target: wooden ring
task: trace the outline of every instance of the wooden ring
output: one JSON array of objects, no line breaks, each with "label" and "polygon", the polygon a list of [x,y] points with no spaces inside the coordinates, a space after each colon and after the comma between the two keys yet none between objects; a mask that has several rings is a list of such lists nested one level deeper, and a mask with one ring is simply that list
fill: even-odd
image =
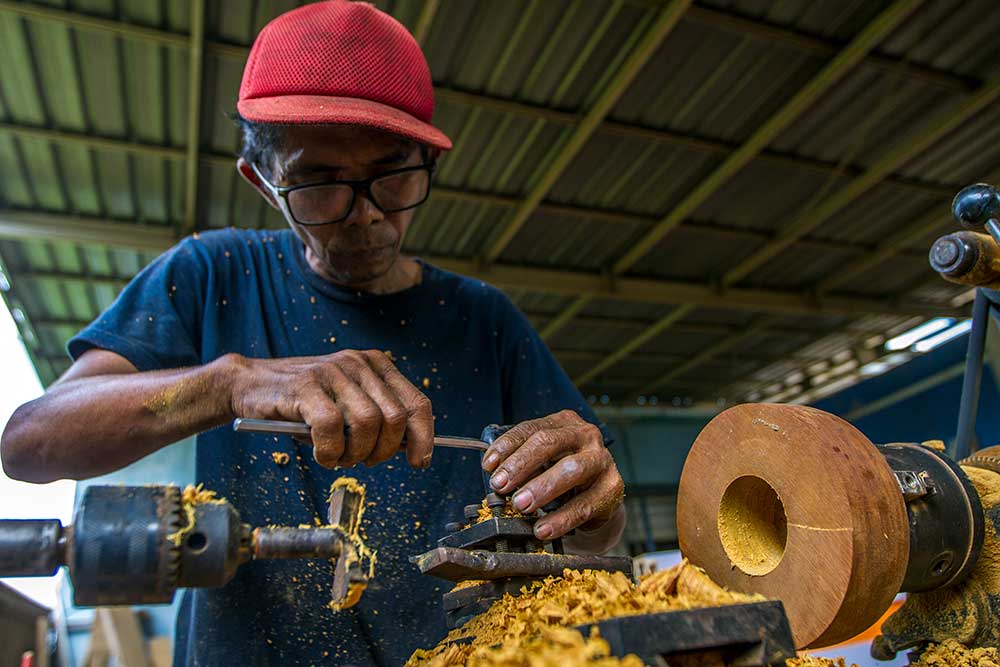
[{"label": "wooden ring", "polygon": [[872,625],[889,606],[901,587],[909,556],[909,535],[906,512],[900,488],[886,460],[862,433],[835,415],[804,406],[769,404],[744,404],[728,409],[713,419],[698,436],[685,462],[679,485],[677,517],[680,551],[717,581],[733,590],[758,593],[783,601],[797,648],[815,648],[845,641]]}]

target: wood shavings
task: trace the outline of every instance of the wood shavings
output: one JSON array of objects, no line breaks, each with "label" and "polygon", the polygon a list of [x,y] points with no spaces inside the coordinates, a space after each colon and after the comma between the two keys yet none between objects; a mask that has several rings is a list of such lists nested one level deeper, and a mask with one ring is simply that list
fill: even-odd
[{"label": "wood shavings", "polygon": [[374,578],[377,554],[366,545],[364,532],[362,528],[362,519],[367,505],[365,501],[366,486],[353,477],[341,477],[334,481],[330,488],[330,498],[337,488],[343,488],[360,496],[358,513],[351,526],[333,526],[342,531],[346,540],[350,541],[355,549],[345,549],[343,557],[348,558],[347,566],[360,562],[362,570],[367,570],[365,582],[351,582],[348,592],[344,600],[338,602],[331,600],[329,604],[330,609],[336,612],[352,606],[359,600],[369,581]]},{"label": "wood shavings", "polygon": [[[406,667],[474,667],[511,666],[544,667],[571,664],[590,665],[586,662],[577,663],[533,661],[535,651],[544,651],[534,640],[547,637],[550,630],[570,628],[613,617],[762,601],[765,597],[731,592],[711,581],[703,571],[684,560],[675,567],[642,577],[637,585],[621,572],[564,570],[561,577],[549,577],[522,588],[519,596],[506,595],[481,614],[453,631],[433,650],[413,653]],[[497,648],[505,651],[507,662],[474,662],[472,657]],[[454,641],[472,639],[467,647],[456,651]],[[597,663],[593,664],[623,665],[640,664],[624,662]]]},{"label": "wood shavings", "polygon": [[271,455],[272,460],[279,466],[283,466],[288,464],[290,460],[290,457],[288,453],[275,451]]},{"label": "wood shavings", "polygon": [[174,533],[167,535],[166,539],[172,542],[175,546],[179,546],[187,534],[193,529],[195,524],[194,507],[201,504],[210,503],[220,503],[225,501],[218,499],[215,491],[206,490],[200,482],[197,486],[187,485],[182,491],[180,500],[181,504],[181,509],[184,514],[184,524]]},{"label": "wood shavings", "polygon": [[[579,632],[573,629],[552,627],[543,629],[539,635],[528,640],[519,646],[477,647],[469,645],[451,645],[445,652],[434,656],[424,663],[428,667],[448,667],[464,665],[468,667],[561,667],[565,665],[584,667],[643,667],[641,660],[635,655],[618,658],[610,655],[609,645],[599,634],[596,627],[592,629],[590,636],[586,638]],[[423,652],[418,650],[414,657]]]},{"label": "wood shavings", "polygon": [[[492,510],[488,505],[486,499],[484,498],[478,510],[478,515],[474,523],[478,524],[488,520],[494,518]],[[507,496],[501,516],[507,518],[522,518],[526,516],[515,508],[512,503],[511,498]]]},{"label": "wood shavings", "polygon": [[982,648],[969,648],[953,639],[948,639],[938,644],[930,644],[927,650],[923,652],[918,661],[914,663],[914,667],[1000,667],[1000,652],[996,647]]}]

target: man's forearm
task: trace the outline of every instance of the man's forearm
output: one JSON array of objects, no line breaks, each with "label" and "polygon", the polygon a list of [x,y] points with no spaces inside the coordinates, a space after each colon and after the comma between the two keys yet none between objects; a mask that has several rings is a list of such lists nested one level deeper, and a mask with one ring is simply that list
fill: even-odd
[{"label": "man's forearm", "polygon": [[598,528],[590,531],[577,528],[573,534],[563,538],[564,548],[567,553],[584,554],[604,554],[616,545],[622,537],[626,524],[626,513],[624,509],[624,505],[620,505],[608,521]]},{"label": "man's forearm", "polygon": [[234,371],[234,361],[225,357],[204,366],[172,370],[83,377],[56,384],[43,396],[20,407],[12,416],[4,432],[0,449],[4,469],[9,476],[27,481],[46,482],[62,478],[82,479],[117,470],[171,443],[221,424],[231,417],[230,376]]}]

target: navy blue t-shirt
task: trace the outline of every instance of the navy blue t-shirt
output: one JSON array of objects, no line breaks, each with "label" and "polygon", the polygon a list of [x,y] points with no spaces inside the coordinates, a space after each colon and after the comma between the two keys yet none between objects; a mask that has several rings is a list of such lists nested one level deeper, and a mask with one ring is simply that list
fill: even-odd
[{"label": "navy blue t-shirt", "polygon": [[[112,306],[68,344],[74,359],[93,347],[117,352],[143,371],[200,365],[232,352],[258,358],[322,355],[349,348],[390,351],[400,371],[432,400],[437,434],[476,436],[489,423],[514,423],[570,408],[596,424],[596,418],[526,319],[497,288],[424,264],[421,284],[388,296],[359,293],[329,284],[308,267],[300,241],[289,231],[276,232],[227,229],[188,238],[153,262],[126,287]],[[325,523],[328,489],[337,476],[352,475],[367,485],[369,502],[364,521],[369,545],[379,553],[375,578],[356,607],[336,614],[327,607],[332,574],[327,561],[252,562],[242,566],[227,587],[186,591],[178,618],[175,665],[342,665],[399,667],[415,648],[433,645],[446,633],[440,595],[451,585],[421,574],[406,558],[432,548],[447,522],[461,519],[463,505],[478,502],[485,493],[477,454],[438,448],[428,470],[413,470],[401,454],[374,468],[327,470],[314,462],[310,448],[288,437],[234,433],[228,424],[197,436],[197,480],[234,504],[251,525]],[[280,466],[271,454],[286,452],[291,461]]]}]

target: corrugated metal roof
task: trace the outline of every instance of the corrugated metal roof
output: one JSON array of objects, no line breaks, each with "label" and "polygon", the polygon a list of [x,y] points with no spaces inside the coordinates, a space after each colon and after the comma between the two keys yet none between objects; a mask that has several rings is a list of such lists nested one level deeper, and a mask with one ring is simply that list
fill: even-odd
[{"label": "corrugated metal roof", "polygon": [[[661,393],[706,400],[743,398],[748,388],[780,380],[810,360],[858,347],[871,332],[909,320],[900,302],[939,313],[963,288],[936,281],[922,258],[934,237],[955,227],[948,215],[949,197],[965,183],[1000,177],[999,131],[990,103],[973,110],[768,259],[756,260],[793,224],[828,204],[871,167],[991,86],[1000,58],[994,37],[1000,21],[989,0],[924,2],[789,122],[742,168],[720,182],[644,254],[620,271],[614,266],[824,69],[841,50],[892,6],[889,1],[707,0],[691,4],[650,55],[509,242],[501,243],[516,209],[554,163],[582,118],[617,79],[668,0],[440,0],[423,41],[438,92],[436,122],[455,140],[456,148],[441,161],[435,194],[419,212],[405,244],[410,253],[468,261],[489,281],[490,252],[498,266],[526,272],[505,288],[547,339],[585,393],[630,400],[643,384],[681,368]],[[157,254],[120,244],[80,243],[4,229],[3,219],[43,211],[52,220],[133,224],[136,238],[185,229],[191,3],[184,0],[40,0],[0,3],[0,236],[0,255],[42,380],[48,384],[66,367],[63,342],[110,303],[121,286]],[[288,0],[234,0],[205,3],[205,38],[198,123],[197,228],[285,226],[283,219],[242,182],[231,163],[240,138],[231,120],[247,46],[268,19],[301,3]],[[376,2],[413,30],[430,6],[418,0]],[[911,228],[896,257],[852,273],[889,237]],[[576,293],[562,286],[575,277],[601,277],[603,290]],[[727,272],[749,260],[757,263],[732,284],[723,284]],[[666,327],[663,318],[693,297],[692,308]],[[692,365],[685,362],[715,345],[721,350]],[[641,296],[630,293],[633,278],[644,278]]]}]

